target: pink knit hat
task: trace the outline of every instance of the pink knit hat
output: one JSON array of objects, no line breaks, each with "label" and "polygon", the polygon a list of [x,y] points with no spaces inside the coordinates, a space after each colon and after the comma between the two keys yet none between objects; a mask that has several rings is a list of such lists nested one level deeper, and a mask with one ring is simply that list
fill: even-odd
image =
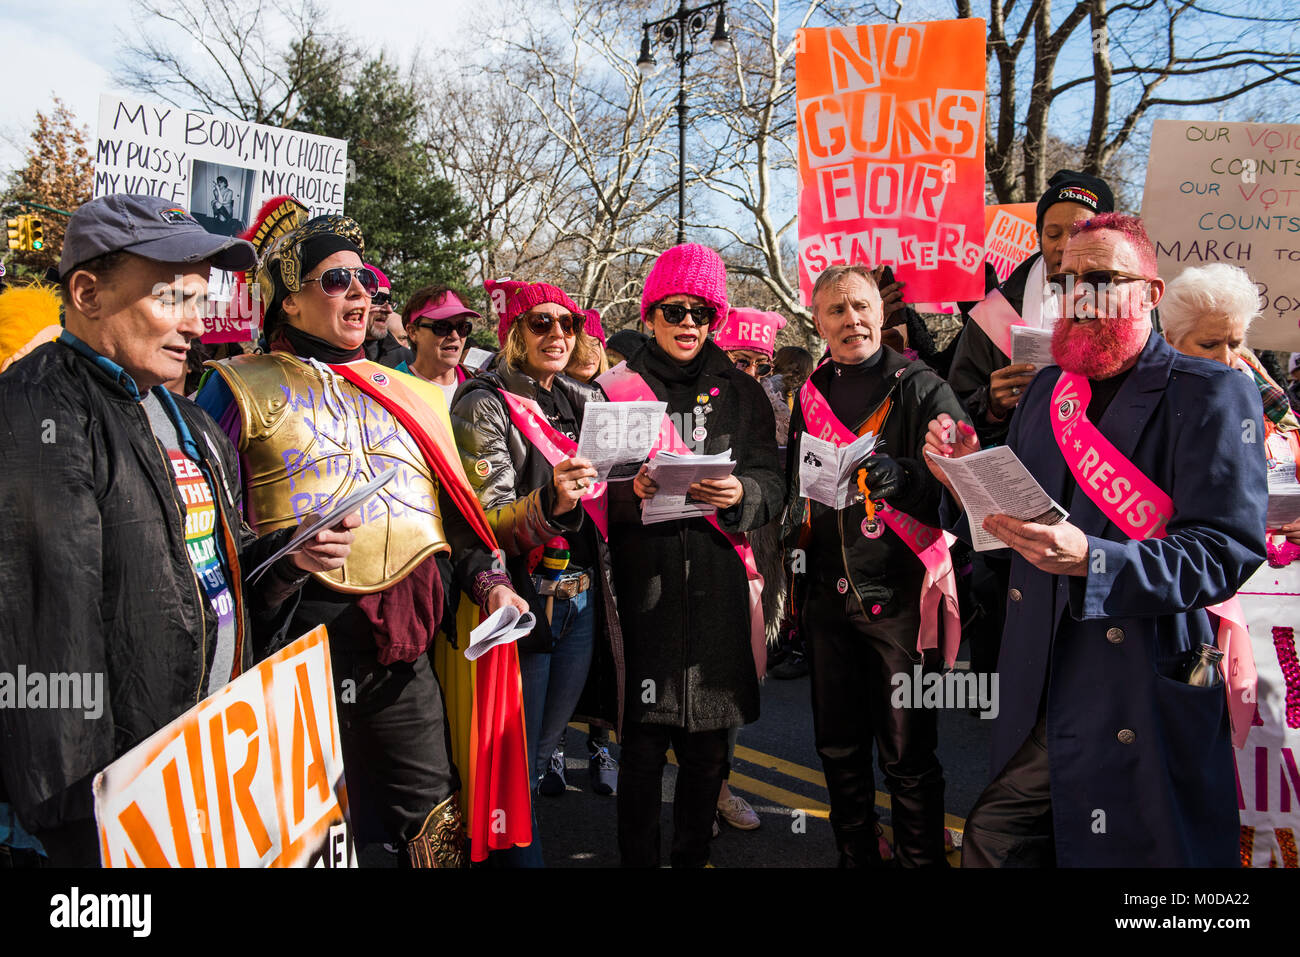
[{"label": "pink knit hat", "polygon": [[645,322],[650,308],[670,296],[681,294],[698,296],[716,308],[720,317],[725,317],[728,312],[725,265],[716,251],[700,244],[683,244],[668,249],[658,257],[645,282],[641,303],[641,322]]},{"label": "pink knit hat", "polygon": [[499,318],[498,337],[500,345],[504,348],[510,327],[516,318],[538,305],[549,302],[558,304],[575,314],[583,314],[562,289],[545,283],[529,283],[506,279],[485,281],[484,287]]},{"label": "pink knit hat", "polygon": [[388,289],[391,291],[392,287],[391,283],[385,274],[375,265],[368,263],[363,263],[364,266],[374,272],[379,280],[378,289]]},{"label": "pink knit hat", "polygon": [[598,310],[584,310],[583,314],[585,318],[583,329],[585,333],[596,338],[600,343],[603,349],[606,343],[606,334],[601,323],[601,316]]},{"label": "pink knit hat", "polygon": [[749,349],[766,354],[769,358],[773,357],[776,333],[786,325],[786,319],[778,313],[745,308],[732,308],[726,319],[714,333],[714,343],[724,350]]}]

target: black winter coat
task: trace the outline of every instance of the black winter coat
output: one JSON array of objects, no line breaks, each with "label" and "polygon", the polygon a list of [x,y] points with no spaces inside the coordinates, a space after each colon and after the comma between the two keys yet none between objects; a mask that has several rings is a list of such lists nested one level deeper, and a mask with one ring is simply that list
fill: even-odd
[{"label": "black winter coat", "polygon": [[[759,712],[758,684],[751,647],[747,581],[743,564],[730,544],[703,517],[642,526],[639,505],[630,481],[611,484],[610,545],[624,637],[626,668],[624,720],[680,727],[692,732],[737,727],[757,720]],[[692,421],[696,395],[706,395],[713,410],[704,415],[703,454],[731,451],[745,492],[740,504],[718,513],[719,524],[731,533],[758,529],[782,513],[784,490],[774,435],[775,423],[771,404],[759,382],[734,367],[724,352],[708,340],[702,372],[689,388],[686,400],[674,399],[664,381],[648,369],[647,360],[655,346],[649,344],[626,362],[629,369],[641,375],[679,423]],[[678,428],[688,445],[694,428]]]},{"label": "black winter coat", "polygon": [[[0,710],[0,800],[6,793],[24,827],[43,840],[54,862],[64,846],[80,860],[84,847],[65,844],[69,829],[93,836],[90,777],[202,699],[216,644],[217,615],[199,585],[185,545],[183,509],[166,452],[157,441],[131,380],[60,341],[43,345],[0,376],[0,515],[0,672],[103,673],[103,714],[93,720],[77,709]],[[287,528],[259,539],[240,518],[236,452],[215,422],[192,402],[176,396],[175,403],[197,449],[199,463],[219,506],[218,549],[242,627],[242,669],[283,643],[299,593],[280,564],[253,586],[239,580],[295,531]]]},{"label": "black winter coat", "polygon": [[[925,567],[904,541],[887,527],[877,539],[866,538],[861,528],[866,515],[864,504],[852,504],[839,511],[799,496],[798,452],[805,423],[801,405],[796,399],[787,448],[787,472],[790,507],[786,519],[786,541],[792,546],[802,543],[807,551],[804,588],[813,581],[834,586],[844,577],[861,604],[863,613],[872,620],[889,617],[918,600]],[[938,527],[942,487],[924,463],[924,440],[930,421],[943,412],[958,421],[970,421],[948,385],[923,362],[908,359],[884,345],[878,375],[893,383],[887,396],[893,404],[877,436],[884,441],[881,453],[895,459],[907,470],[909,481],[904,493],[888,503],[928,526]],[[826,396],[834,367],[828,362],[813,373],[812,382]],[[879,402],[861,421],[843,423],[856,432],[879,406]],[[810,535],[801,534],[809,508],[811,512]]]}]

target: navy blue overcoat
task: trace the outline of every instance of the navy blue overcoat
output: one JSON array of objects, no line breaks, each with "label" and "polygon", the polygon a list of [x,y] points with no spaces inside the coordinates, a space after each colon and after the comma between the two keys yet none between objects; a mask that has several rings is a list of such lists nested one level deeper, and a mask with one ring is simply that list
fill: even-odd
[{"label": "navy blue overcoat", "polygon": [[[1009,584],[1006,623],[999,662],[1000,711],[992,733],[991,774],[996,775],[1021,745],[1034,724],[1045,693],[1055,846],[1060,866],[1238,866],[1238,809],[1225,689],[1191,687],[1177,678],[1194,647],[1215,643],[1215,630],[1204,607],[1231,597],[1264,560],[1267,488],[1261,397],[1249,377],[1215,362],[1182,355],[1153,332],[1135,366],[1097,425],[1104,437],[1174,500],[1164,539],[1130,540],[1078,487],[1050,428],[1051,396],[1062,370],[1050,365],[1033,379],[1014,415],[1007,441],[1050,497],[1064,504],[1073,485],[1069,521],[1088,534],[1091,559],[1087,577],[1049,576],[1014,554]],[[958,534],[970,534],[946,495],[945,512]]]}]

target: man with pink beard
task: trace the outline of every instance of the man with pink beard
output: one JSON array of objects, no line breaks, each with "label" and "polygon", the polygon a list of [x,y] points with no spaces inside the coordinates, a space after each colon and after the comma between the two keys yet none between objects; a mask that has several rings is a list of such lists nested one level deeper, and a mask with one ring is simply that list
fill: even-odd
[{"label": "man with pink beard", "polygon": [[[1047,525],[991,515],[983,526],[1014,551],[999,669],[1001,708],[992,733],[991,780],[968,817],[962,866],[1236,866],[1238,819],[1231,746],[1250,724],[1253,697],[1241,680],[1254,666],[1221,622],[1234,620],[1228,600],[1265,559],[1262,524],[1267,496],[1259,401],[1249,379],[1213,361],[1179,354],[1152,330],[1151,314],[1164,293],[1151,243],[1139,219],[1110,212],[1074,226],[1058,273],[1047,278],[1060,288],[1062,314],[1053,335],[1054,365],[1042,370],[1028,387],[1012,419],[1007,442],[1050,496],[1070,513],[1067,521]],[[960,457],[980,448],[973,431],[942,415],[931,423],[926,445],[937,455]],[[1216,644],[1226,652],[1223,674],[1212,687],[1188,682],[1199,651]],[[943,511],[950,529],[970,535],[950,486]]]}]

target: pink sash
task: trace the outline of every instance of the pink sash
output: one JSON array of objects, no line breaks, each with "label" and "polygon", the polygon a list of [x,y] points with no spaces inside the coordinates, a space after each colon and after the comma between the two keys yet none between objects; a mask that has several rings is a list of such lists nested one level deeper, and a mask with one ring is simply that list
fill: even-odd
[{"label": "pink sash", "polygon": [[[744,566],[748,583],[751,632],[751,648],[758,678],[763,679],[766,671],[766,635],[762,604],[763,577],[758,571],[753,552],[744,534],[734,534],[723,530],[714,513],[705,518],[733,547]],[[612,401],[659,401],[657,397],[642,377],[628,369],[625,362],[621,362],[596,380]],[[650,454],[651,459],[660,450],[667,449],[681,455],[695,454],[686,445],[666,413],[662,418],[658,439]]]},{"label": "pink sash", "polygon": [[1028,325],[1023,318],[998,290],[994,289],[987,294],[985,298],[971,309],[969,315],[1001,351],[1008,356],[1012,355],[1011,327]]},{"label": "pink sash", "polygon": [[[923,564],[925,570],[920,601],[920,625],[917,649],[922,651],[939,647],[939,617],[943,616],[943,657],[949,669],[955,663],[960,643],[961,619],[949,546],[957,539],[950,534],[928,526],[887,504],[882,504],[878,513],[890,530],[903,540]],[[842,447],[852,443],[858,437],[835,416],[828,402],[809,377],[801,389],[800,400],[806,429],[818,437]]]},{"label": "pink sash", "polygon": [[[1133,539],[1165,538],[1167,522],[1174,516],[1174,504],[1171,498],[1113,446],[1085,416],[1092,390],[1088,378],[1064,371],[1053,391],[1050,417],[1053,434],[1071,472],[1083,491],[1109,520]],[[1244,613],[1235,595],[1223,602],[1205,608],[1219,618],[1217,643],[1224,656],[1221,665],[1225,681],[1234,747],[1243,748],[1254,715],[1257,674]]]},{"label": "pink sash", "polygon": [[[506,390],[501,390],[501,394],[514,424],[553,467],[561,462],[571,458],[576,454],[577,444],[550,425],[543,412],[534,400],[519,396]],[[607,483],[595,483],[592,492],[581,499],[582,506],[595,525],[602,539],[608,540],[608,501],[606,497]]]}]

